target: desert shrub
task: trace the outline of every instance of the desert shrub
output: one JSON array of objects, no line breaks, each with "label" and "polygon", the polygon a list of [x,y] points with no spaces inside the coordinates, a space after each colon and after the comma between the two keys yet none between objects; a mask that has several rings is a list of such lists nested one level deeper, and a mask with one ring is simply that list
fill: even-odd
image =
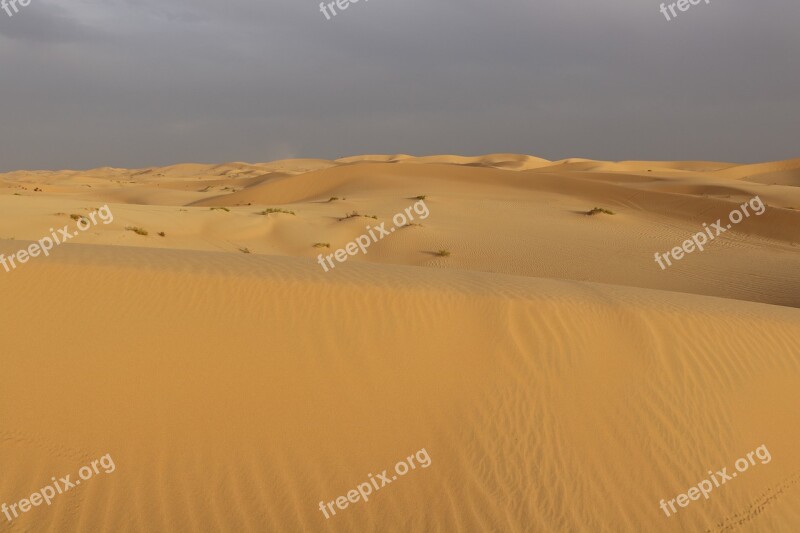
[{"label": "desert shrub", "polygon": [[297,214],[293,211],[283,209],[275,208],[269,208],[259,213],[260,215],[264,215],[265,216],[271,214],[284,214],[295,215]]},{"label": "desert shrub", "polygon": [[586,213],[587,214],[585,215],[592,216],[599,214],[603,214],[614,215],[615,213],[609,210],[602,208],[596,207]]},{"label": "desert shrub", "polygon": [[137,234],[142,236],[146,236],[149,234],[148,231],[140,227],[132,227],[130,226],[125,228],[127,229],[125,230],[132,231]]}]

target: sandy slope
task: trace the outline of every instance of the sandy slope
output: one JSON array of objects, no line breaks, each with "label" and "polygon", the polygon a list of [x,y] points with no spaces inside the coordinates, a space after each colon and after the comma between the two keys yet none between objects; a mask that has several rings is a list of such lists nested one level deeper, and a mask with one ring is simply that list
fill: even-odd
[{"label": "sandy slope", "polygon": [[[475,158],[388,156],[259,164],[181,165],[160,169],[19,173],[0,176],[0,253],[12,253],[89,209],[109,202],[116,219],[8,274],[0,269],[3,386],[0,401],[0,503],[14,503],[50,482],[109,452],[117,470],[97,477],[9,524],[0,514],[0,528],[14,531],[796,531],[800,526],[800,457],[797,453],[800,404],[800,211],[796,161],[766,164],[743,171],[725,163],[555,162],[502,154]],[[405,228],[326,275],[315,262],[314,241],[341,246],[364,230],[364,219],[337,220],[353,208],[386,220],[424,193],[431,213],[421,227]],[[765,211],[663,273],[653,261],[654,251],[666,251],[756,193],[770,205]],[[327,520],[318,509],[319,500],[332,500],[424,446],[433,461]],[[764,443],[773,457],[671,517],[664,516],[658,501],[676,496]],[[589,217],[581,213],[598,204],[617,214]],[[281,206],[297,214],[257,215],[263,208]],[[151,230],[145,238],[123,228],[135,225]],[[783,185],[760,179],[780,172]],[[453,251],[446,259],[432,254],[441,247]]]}]

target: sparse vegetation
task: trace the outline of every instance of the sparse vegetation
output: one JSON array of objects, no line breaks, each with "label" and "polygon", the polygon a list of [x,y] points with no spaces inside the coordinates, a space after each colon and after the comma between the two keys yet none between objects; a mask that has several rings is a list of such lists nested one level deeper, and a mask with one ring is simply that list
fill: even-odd
[{"label": "sparse vegetation", "polygon": [[421,195],[413,198],[415,200],[424,200],[428,197],[425,195]]},{"label": "sparse vegetation", "polygon": [[76,214],[71,214],[70,217],[72,220],[77,221],[78,221],[82,219],[87,220],[85,216]]},{"label": "sparse vegetation", "polygon": [[209,209],[212,211],[217,210],[221,210],[227,212],[231,212],[229,211],[231,210],[226,207],[213,207]]},{"label": "sparse vegetation", "polygon": [[353,218],[361,217],[365,218],[369,218],[377,220],[378,218],[377,216],[373,215],[363,215],[357,212],[358,211],[352,211],[354,212],[346,213],[345,217],[338,219],[341,221]]},{"label": "sparse vegetation", "polygon": [[340,199],[337,197],[330,197],[328,201],[328,203],[335,202],[333,201],[337,201]]},{"label": "sparse vegetation", "polygon": [[245,254],[251,254],[251,252],[248,247],[247,249],[246,247],[244,248],[240,248],[239,251]]},{"label": "sparse vegetation", "polygon": [[277,208],[269,208],[259,213],[260,215],[264,215],[264,216],[272,214],[287,214],[291,215],[296,216],[296,213],[293,211]]},{"label": "sparse vegetation", "polygon": [[448,250],[445,249],[441,249],[435,254],[439,257],[449,257],[451,254],[452,253]]},{"label": "sparse vegetation", "polygon": [[323,243],[319,242],[312,245],[316,248],[330,248],[330,244],[328,243]]},{"label": "sparse vegetation", "polygon": [[166,233],[162,231],[163,232],[159,232],[158,235],[162,237],[166,237]]},{"label": "sparse vegetation", "polygon": [[599,214],[603,214],[614,215],[615,213],[609,210],[602,208],[596,207],[586,213],[587,214],[585,215],[592,216]]},{"label": "sparse vegetation", "polygon": [[125,229],[129,231],[132,231],[137,234],[142,236],[146,236],[149,235],[148,231],[140,227],[135,227],[129,226],[125,228]]}]

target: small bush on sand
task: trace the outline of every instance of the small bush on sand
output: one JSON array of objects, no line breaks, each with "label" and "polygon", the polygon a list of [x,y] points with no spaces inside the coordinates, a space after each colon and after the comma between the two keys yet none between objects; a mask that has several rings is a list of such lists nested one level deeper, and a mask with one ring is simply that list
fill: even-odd
[{"label": "small bush on sand", "polygon": [[264,215],[265,216],[271,214],[284,214],[295,215],[297,214],[293,211],[283,209],[275,208],[269,208],[259,213],[260,215]]},{"label": "small bush on sand", "polygon": [[140,227],[129,227],[131,226],[125,228],[127,229],[125,230],[132,231],[137,234],[142,236],[146,236],[149,234],[148,231]]},{"label": "small bush on sand", "polygon": [[609,210],[602,208],[596,207],[586,213],[586,215],[591,216],[602,214],[614,215],[615,213]]},{"label": "small bush on sand", "polygon": [[357,211],[353,211],[351,212],[346,214],[345,217],[338,219],[341,221],[359,217],[369,218],[377,220],[378,218],[377,216],[373,215],[362,215]]},{"label": "small bush on sand", "polygon": [[451,254],[452,253],[448,250],[445,249],[441,249],[435,254],[439,257],[449,257]]}]

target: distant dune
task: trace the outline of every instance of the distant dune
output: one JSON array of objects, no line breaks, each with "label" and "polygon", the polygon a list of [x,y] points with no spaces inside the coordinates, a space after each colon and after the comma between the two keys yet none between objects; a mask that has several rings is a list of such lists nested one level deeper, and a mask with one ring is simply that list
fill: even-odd
[{"label": "distant dune", "polygon": [[[0,501],[10,505],[106,453],[113,456],[117,468],[74,489],[1,525],[11,531],[377,531],[796,532],[800,524],[800,159],[771,163],[550,161],[526,155],[492,154],[479,157],[382,155],[260,163],[186,164],[160,168],[14,172],[0,175],[0,254],[10,255],[107,204],[115,221],[92,227],[62,246],[0,275],[3,392],[0,407]],[[430,214],[416,225],[404,227],[326,273],[316,262],[423,198]],[[424,447],[432,462],[327,519],[318,508]],[[675,497],[763,444],[772,457],[668,517],[658,503]],[[757,195],[765,208],[663,271],[653,254],[669,251]],[[596,206],[612,213],[587,215]]]}]

